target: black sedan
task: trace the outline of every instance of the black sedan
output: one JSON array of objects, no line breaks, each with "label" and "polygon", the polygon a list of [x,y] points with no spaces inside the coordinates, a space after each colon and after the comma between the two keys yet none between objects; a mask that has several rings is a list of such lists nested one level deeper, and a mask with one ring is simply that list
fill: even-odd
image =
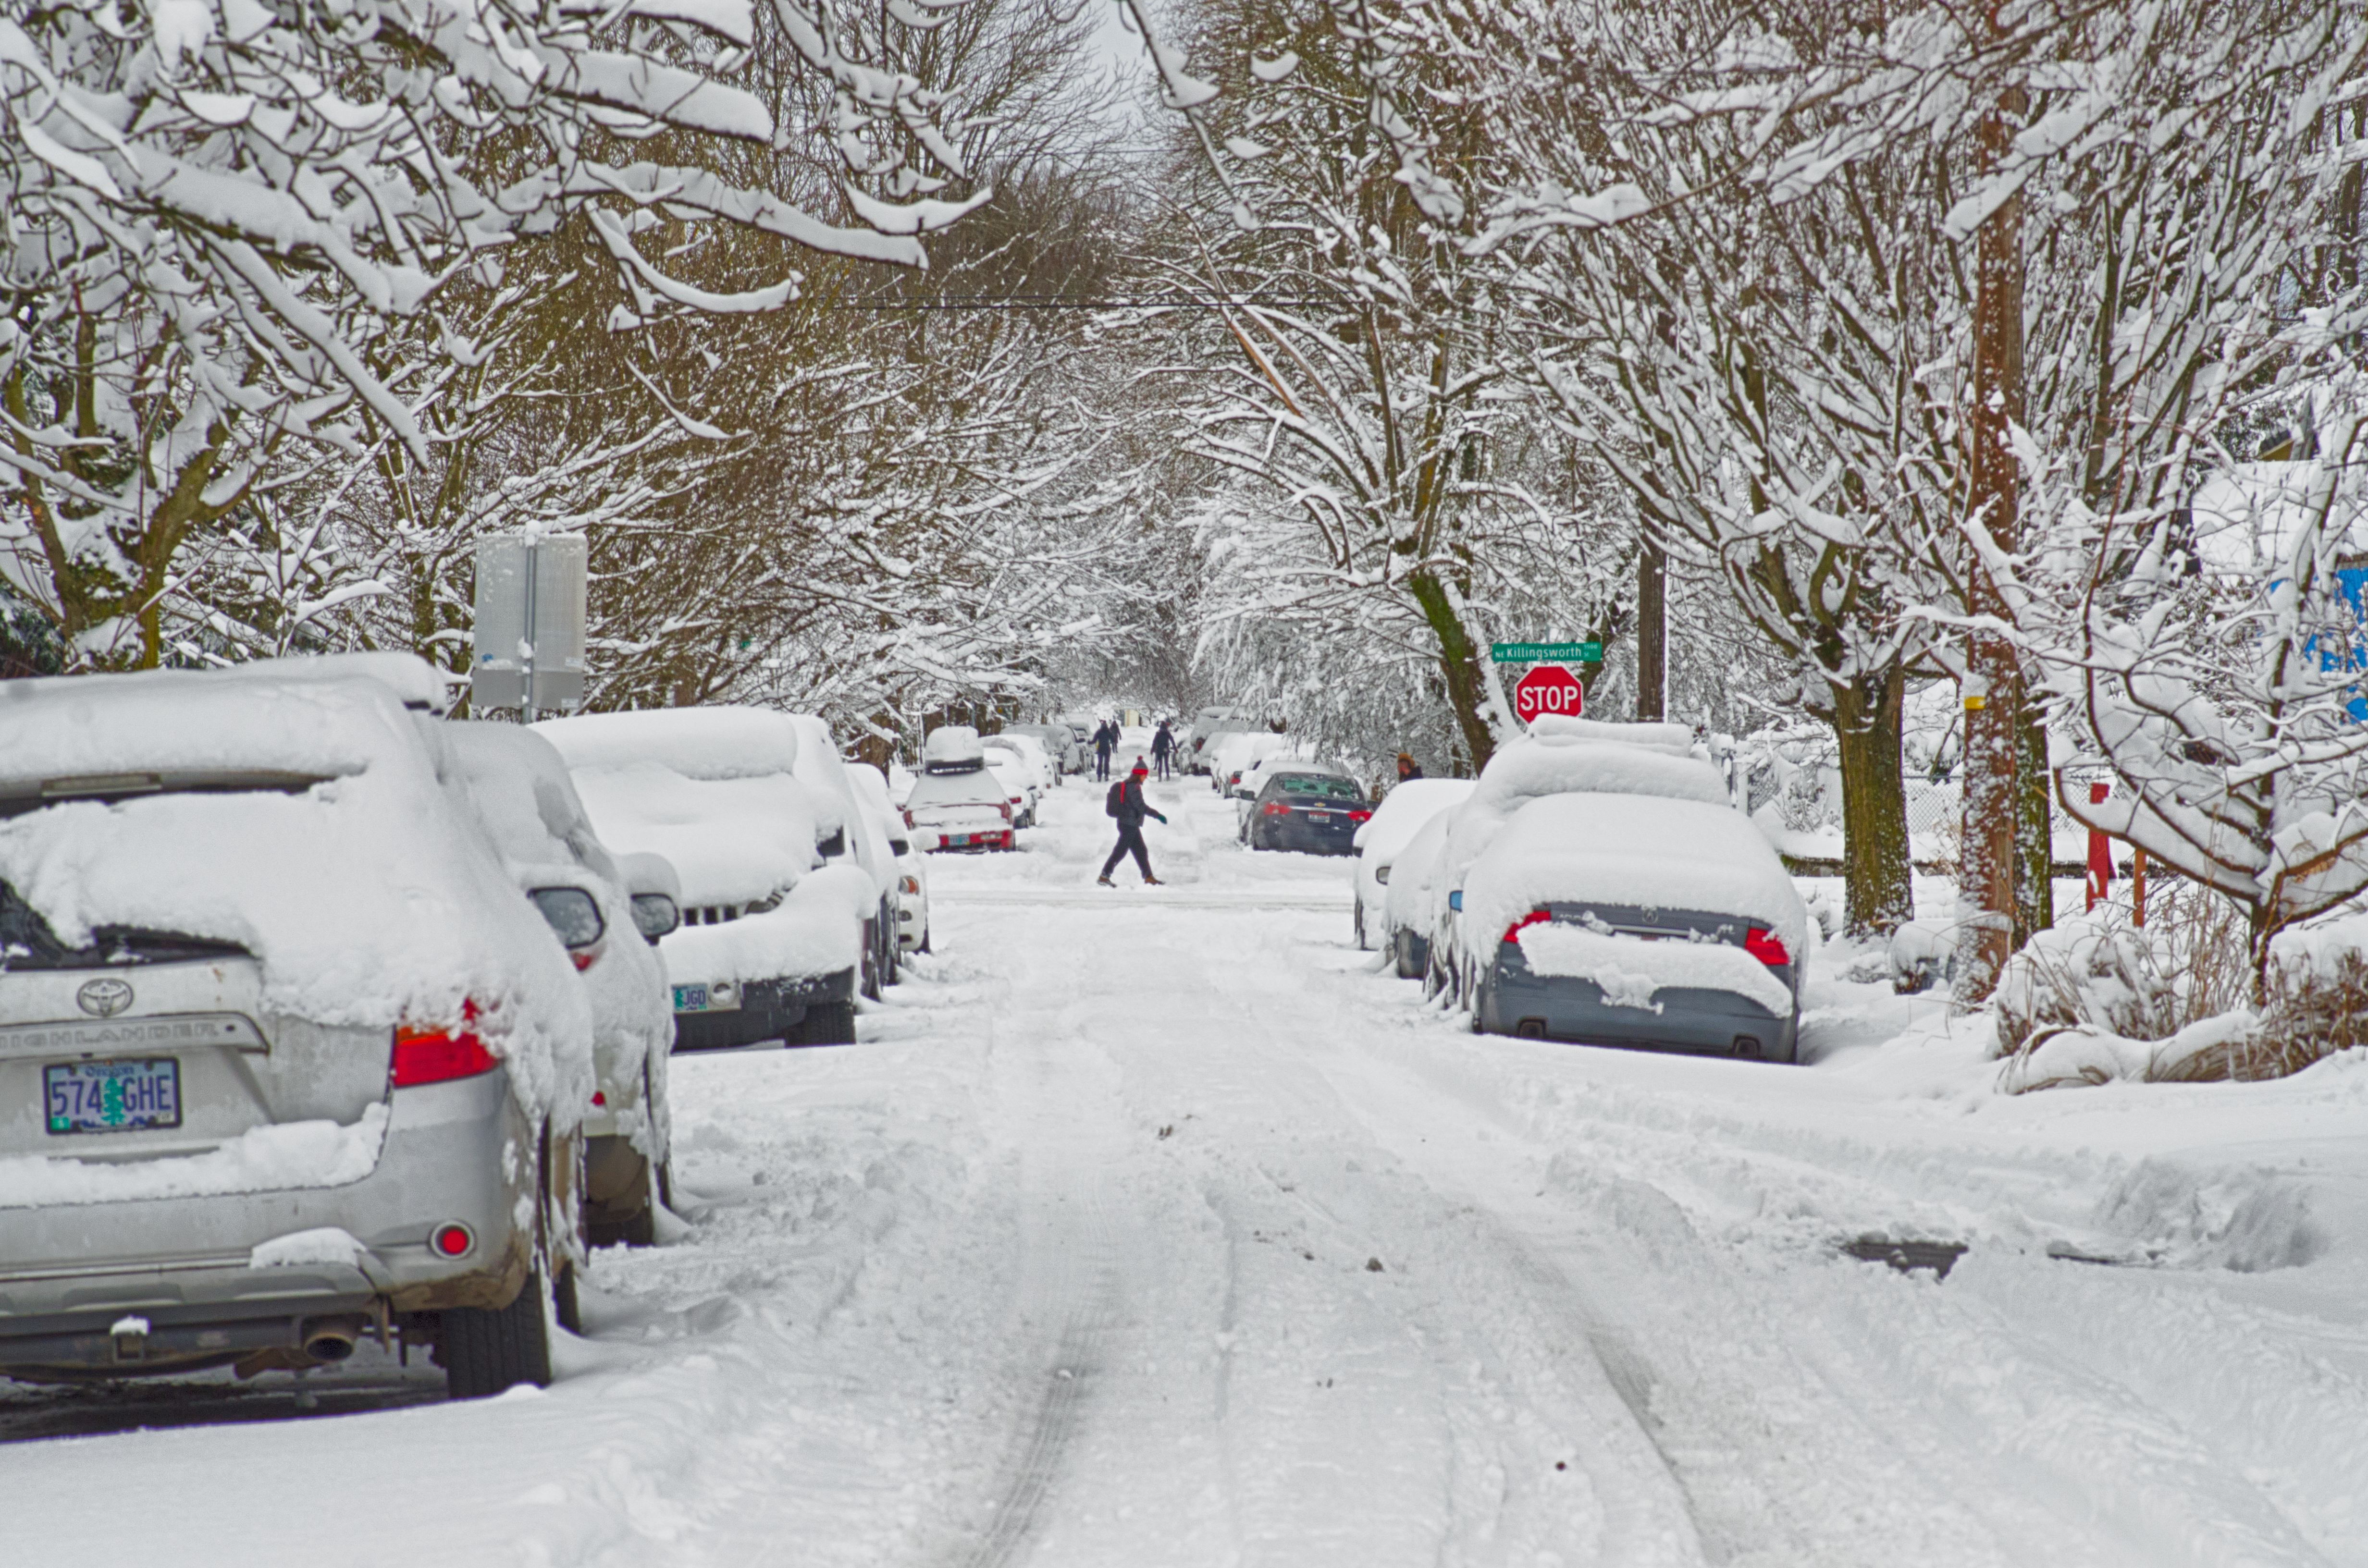
[{"label": "black sedan", "polygon": [[1252,849],[1353,855],[1355,834],[1372,813],[1355,780],[1329,772],[1273,772],[1268,778],[1245,818],[1244,838]]}]

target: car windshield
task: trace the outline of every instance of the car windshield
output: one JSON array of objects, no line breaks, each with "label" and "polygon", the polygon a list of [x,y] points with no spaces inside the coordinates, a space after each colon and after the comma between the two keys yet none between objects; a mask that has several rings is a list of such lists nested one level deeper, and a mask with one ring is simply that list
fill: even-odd
[{"label": "car windshield", "polygon": [[1350,779],[1323,776],[1286,776],[1274,780],[1280,793],[1292,797],[1333,801],[1360,802],[1362,797],[1358,786]]}]

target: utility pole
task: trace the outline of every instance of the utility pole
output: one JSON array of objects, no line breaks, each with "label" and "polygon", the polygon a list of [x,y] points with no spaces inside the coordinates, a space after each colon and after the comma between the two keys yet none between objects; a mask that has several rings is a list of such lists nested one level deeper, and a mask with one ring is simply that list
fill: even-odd
[{"label": "utility pole", "polygon": [[1641,721],[1660,721],[1666,718],[1667,666],[1666,555],[1647,528],[1640,539],[1637,626],[1637,673],[1636,718]]},{"label": "utility pole", "polygon": [[[2004,633],[1977,625],[1969,634],[1963,694],[1965,743],[1961,877],[1962,952],[1955,1000],[1963,1006],[1987,999],[2010,952],[2017,900],[2018,730],[2023,693],[2015,646]],[[2024,416],[2022,333],[2022,197],[2018,191],[1985,218],[1976,236],[1972,407],[1969,412],[1969,517],[1981,523],[2000,551],[2011,553],[2018,546],[2019,473],[2009,433]],[[1979,176],[1997,174],[2025,114],[2026,99],[2021,87],[2009,87],[1976,130]],[[2006,602],[1986,566],[1976,560],[1968,565],[1968,610],[1975,620],[2007,621]],[[1993,37],[1999,32],[1995,5],[1988,18]]]}]

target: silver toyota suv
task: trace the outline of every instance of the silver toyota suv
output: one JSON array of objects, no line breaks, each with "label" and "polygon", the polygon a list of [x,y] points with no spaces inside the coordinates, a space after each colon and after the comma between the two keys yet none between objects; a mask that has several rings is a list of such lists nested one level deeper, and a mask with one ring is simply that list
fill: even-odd
[{"label": "silver toyota suv", "polygon": [[480,834],[438,790],[436,727],[386,684],[367,677],[275,678],[269,666],[0,683],[0,1374],[31,1381],[121,1378],[234,1365],[243,1374],[340,1361],[363,1339],[433,1354],[460,1398],[549,1380],[548,1322],[572,1322],[583,1110],[594,1094],[590,1010],[568,957]]}]

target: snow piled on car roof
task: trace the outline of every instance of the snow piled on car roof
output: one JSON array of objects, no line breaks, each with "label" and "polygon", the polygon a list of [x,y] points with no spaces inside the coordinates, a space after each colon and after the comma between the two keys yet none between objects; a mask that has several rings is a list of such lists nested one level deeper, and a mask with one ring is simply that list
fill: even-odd
[{"label": "snow piled on car roof", "polygon": [[1542,797],[1524,805],[1471,864],[1463,881],[1463,926],[1470,950],[1483,952],[1520,916],[1552,903],[1601,903],[1738,916],[1774,931],[1793,954],[1805,950],[1805,906],[1772,849],[1746,816],[1725,804],[1632,794],[1584,792]]},{"label": "snow piled on car roof", "polygon": [[0,821],[0,875],[70,943],[88,943],[96,926],[130,926],[236,943],[256,956],[268,1007],[332,1027],[458,1026],[468,1002],[481,1014],[472,1028],[507,1063],[522,1101],[573,1121],[592,1093],[588,1007],[568,960],[476,829],[463,820],[439,786],[422,726],[391,688],[373,679],[280,678],[249,670],[79,676],[0,684],[0,776],[17,781],[143,773],[284,773],[324,779],[311,787],[147,794],[62,801]]},{"label": "snow piled on car roof", "polygon": [[1463,803],[1477,787],[1474,779],[1426,778],[1406,779],[1393,786],[1375,809],[1370,821],[1359,829],[1355,841],[1361,854],[1372,864],[1387,864],[1435,814]]},{"label": "snow piled on car roof", "polygon": [[658,762],[687,779],[721,780],[794,774],[798,760],[798,733],[786,714],[743,707],[698,707],[575,716],[541,722],[531,727],[555,744],[572,769],[626,767],[641,762]]}]

